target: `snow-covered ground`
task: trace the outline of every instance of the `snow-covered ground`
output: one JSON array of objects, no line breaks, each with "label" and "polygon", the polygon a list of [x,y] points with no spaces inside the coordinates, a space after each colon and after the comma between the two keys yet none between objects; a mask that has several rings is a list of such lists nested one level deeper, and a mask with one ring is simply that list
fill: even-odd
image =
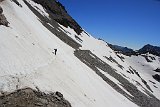
[{"label": "snow-covered ground", "polygon": [[125,61],[129,64],[127,65],[132,65],[133,68],[137,71],[138,71],[138,72],[144,80],[146,80],[148,84],[151,88],[153,90],[153,94],[159,99],[160,99],[160,83],[154,79],[153,79],[152,75],[154,75],[157,73],[153,70],[155,70],[160,67],[160,63],[159,58],[158,56],[155,56],[151,54],[146,54],[147,56],[151,56],[155,58],[156,59],[152,61],[154,62],[147,62],[145,58],[139,55],[140,56],[125,57],[126,60]]},{"label": "snow-covered ground", "polygon": [[[144,83],[142,81],[138,76],[134,74],[134,75],[127,72],[131,67],[137,71],[144,80],[146,80],[146,81],[153,91],[153,93],[156,97],[160,99],[160,92],[159,87],[160,89],[160,83],[153,79],[152,75],[156,74],[154,70],[158,68],[160,68],[160,64],[159,57],[151,54],[147,54],[147,55],[155,58],[156,59],[152,61],[154,62],[147,62],[145,58],[141,56],[131,56],[131,57],[120,54],[118,55],[124,57],[124,60],[122,61],[113,50],[109,47],[107,43],[102,40],[99,40],[84,32],[82,32],[82,34],[78,37],[82,40],[81,45],[82,45],[81,49],[84,50],[89,50],[101,59],[107,63],[119,72],[116,72],[120,74],[132,83],[137,86],[138,89],[145,93],[143,88],[144,88],[149,91],[146,87]],[[69,28],[66,28],[62,26],[63,29],[68,32],[69,36],[78,42],[74,36],[72,36],[72,34],[75,35],[76,33],[76,32],[68,27]],[[111,57],[115,60],[118,62],[116,63],[105,58],[106,57]],[[117,66],[119,64],[123,66],[123,69]],[[138,85],[136,81],[138,81],[142,86]],[[157,83],[155,84],[151,83],[153,82]],[[156,87],[153,86],[155,85]],[[159,88],[156,88],[157,87]]]},{"label": "snow-covered ground", "polygon": [[[41,91],[48,92],[60,91],[64,96],[71,104],[74,107],[118,107],[116,106],[125,107],[138,107],[135,104],[122,95],[116,91],[109,85],[105,82],[94,72],[77,58],[75,57],[74,53],[74,49],[66,44],[45,28],[39,20],[25,4],[22,0],[17,0],[22,6],[21,8],[14,3],[9,0],[5,0],[0,5],[2,6],[5,15],[10,24],[9,23],[9,27],[0,26],[0,91],[12,91],[20,88],[29,87],[36,89],[37,86]],[[130,57],[122,55],[125,58],[123,62],[109,46],[104,41],[96,39],[90,35],[84,32],[80,35],[76,34],[73,29],[63,27],[61,24],[59,28],[74,40],[83,46],[79,49],[85,50],[89,50],[101,59],[117,70],[120,75],[125,75],[130,82],[136,85],[135,81],[138,81],[144,87],[148,90],[142,82],[138,76],[127,73],[131,65],[135,70],[137,70],[143,79],[145,79],[153,91],[153,93],[156,97],[160,99],[160,84],[152,78],[152,74],[155,74],[153,70],[160,66],[158,57],[156,57],[156,61],[152,63],[147,63],[145,59],[141,56],[134,56]],[[47,17],[48,15],[43,8],[39,5],[35,3],[30,0],[26,0],[31,4],[36,7],[39,12]],[[119,68],[117,64],[106,59],[105,56],[114,58],[118,63],[124,67],[123,69]],[[111,77],[107,74],[104,74],[110,79],[117,84],[120,84],[115,78]],[[158,88],[155,88],[149,80],[155,82]],[[56,56],[54,53],[54,49],[58,49]],[[78,36],[82,41],[74,37]],[[141,91],[145,93],[142,89]]]},{"label": "snow-covered ground", "polygon": [[[119,53],[118,55],[124,57],[124,58],[123,62],[117,55],[108,45],[105,41],[101,40],[99,40],[84,32],[81,33],[83,34],[79,35],[79,37],[82,41],[80,44],[82,45],[81,49],[84,50],[89,50],[101,59],[107,63],[119,72],[116,72],[120,74],[132,83],[137,86],[137,88],[146,94],[143,88],[144,88],[149,91],[145,85],[142,81],[138,76],[134,74],[134,75],[127,72],[131,67],[137,71],[144,80],[146,80],[147,84],[150,86],[153,91],[152,95],[153,93],[159,100],[160,98],[160,83],[154,79],[153,79],[152,75],[156,74],[156,72],[152,70],[154,70],[158,68],[160,68],[160,64],[159,57],[151,54],[147,54],[145,55],[153,57],[156,59],[152,61],[154,62],[147,62],[147,60],[142,56],[133,56],[133,55],[130,57]],[[69,36],[78,42],[74,36],[72,36],[76,34],[73,29],[62,27],[64,26],[60,26],[68,32]],[[111,57],[117,61],[118,62],[116,63],[112,61],[112,62],[106,59],[105,57]],[[118,67],[117,63],[119,64],[123,66],[123,70],[119,67]],[[142,85],[137,84],[136,80],[137,81]],[[157,83],[155,84],[151,83],[153,82]],[[115,79],[110,79],[113,80]],[[108,75],[107,77],[109,77]],[[154,87],[155,86],[157,87]]]}]

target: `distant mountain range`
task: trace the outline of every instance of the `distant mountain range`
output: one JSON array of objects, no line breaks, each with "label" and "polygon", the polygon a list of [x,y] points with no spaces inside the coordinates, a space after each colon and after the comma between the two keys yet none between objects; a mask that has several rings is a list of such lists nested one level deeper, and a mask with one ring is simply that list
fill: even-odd
[{"label": "distant mountain range", "polygon": [[132,55],[136,55],[149,53],[157,56],[160,56],[160,47],[156,46],[155,46],[148,44],[144,46],[140,49],[135,51],[133,49],[126,47],[119,46],[117,45],[113,45],[108,43],[109,47],[113,49],[115,51],[123,53],[121,54],[130,55],[128,56]]}]

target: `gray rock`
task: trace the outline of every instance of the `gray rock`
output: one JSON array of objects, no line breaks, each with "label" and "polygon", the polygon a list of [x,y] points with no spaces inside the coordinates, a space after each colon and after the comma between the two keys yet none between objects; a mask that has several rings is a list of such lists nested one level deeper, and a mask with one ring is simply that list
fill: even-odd
[{"label": "gray rock", "polygon": [[77,34],[80,34],[82,32],[82,28],[80,26],[67,12],[64,6],[57,0],[32,0],[35,2],[42,5],[46,10],[50,17],[59,23],[66,27],[68,27],[68,26],[74,29]]},{"label": "gray rock", "polygon": [[3,13],[2,15],[3,11],[3,10],[1,6],[0,7],[0,25],[4,25],[4,26],[8,27],[8,25],[9,23],[4,15]]},{"label": "gray rock", "polygon": [[0,14],[0,25],[4,25],[4,26],[8,27],[9,22],[7,21],[6,17],[2,14]]},{"label": "gray rock", "polygon": [[63,98],[63,94],[61,94],[61,93],[57,91],[56,93],[55,93],[58,97]]},{"label": "gray rock", "polygon": [[3,10],[1,6],[0,7],[0,14],[4,13],[3,12]]},{"label": "gray rock", "polygon": [[[37,91],[30,88],[26,88],[24,89],[16,90],[15,92],[8,94],[7,94],[0,96],[0,107],[71,107],[71,105],[68,101],[63,98],[57,99],[57,95],[53,94],[46,94],[43,92]],[[59,95],[63,96],[59,91],[58,95]]]}]

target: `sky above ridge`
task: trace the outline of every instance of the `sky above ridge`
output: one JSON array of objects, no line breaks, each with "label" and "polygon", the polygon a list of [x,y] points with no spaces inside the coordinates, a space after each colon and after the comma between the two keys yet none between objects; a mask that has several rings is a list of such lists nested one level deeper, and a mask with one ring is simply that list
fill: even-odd
[{"label": "sky above ridge", "polygon": [[146,44],[150,44],[158,46],[160,46],[160,0],[59,0],[65,7],[69,14],[88,32],[94,37],[103,39],[107,42],[114,44],[123,46],[127,46],[134,49],[138,49],[142,47],[142,46]]}]

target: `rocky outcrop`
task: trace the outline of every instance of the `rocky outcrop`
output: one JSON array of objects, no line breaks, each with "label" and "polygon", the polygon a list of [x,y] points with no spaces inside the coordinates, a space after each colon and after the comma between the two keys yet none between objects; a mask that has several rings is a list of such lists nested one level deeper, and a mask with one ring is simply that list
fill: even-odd
[{"label": "rocky outcrop", "polygon": [[9,94],[5,94],[2,96],[0,96],[0,107],[71,107],[71,104],[63,98],[63,95],[59,92],[52,93],[48,94],[38,91],[34,90],[30,88],[24,88],[26,89],[21,89]]},{"label": "rocky outcrop", "polygon": [[65,7],[59,2],[55,0],[32,0],[35,2],[41,5],[45,8],[51,19],[53,19],[62,25],[66,27],[68,27],[68,26],[75,30],[76,33],[79,34],[82,32],[82,29],[78,23],[69,15],[65,9]]},{"label": "rocky outcrop", "polygon": [[11,0],[18,5],[20,7],[22,7],[22,5],[16,0]]},{"label": "rocky outcrop", "polygon": [[[8,27],[9,22],[7,20],[3,13],[3,10],[1,6],[0,7],[0,25],[4,25],[4,26]],[[0,2],[3,1],[3,0],[0,1]]]},{"label": "rocky outcrop", "polygon": [[152,76],[153,78],[159,82],[160,82],[160,75],[156,74]]},{"label": "rocky outcrop", "polygon": [[158,72],[160,73],[160,68],[157,68],[157,69],[153,71]]}]

